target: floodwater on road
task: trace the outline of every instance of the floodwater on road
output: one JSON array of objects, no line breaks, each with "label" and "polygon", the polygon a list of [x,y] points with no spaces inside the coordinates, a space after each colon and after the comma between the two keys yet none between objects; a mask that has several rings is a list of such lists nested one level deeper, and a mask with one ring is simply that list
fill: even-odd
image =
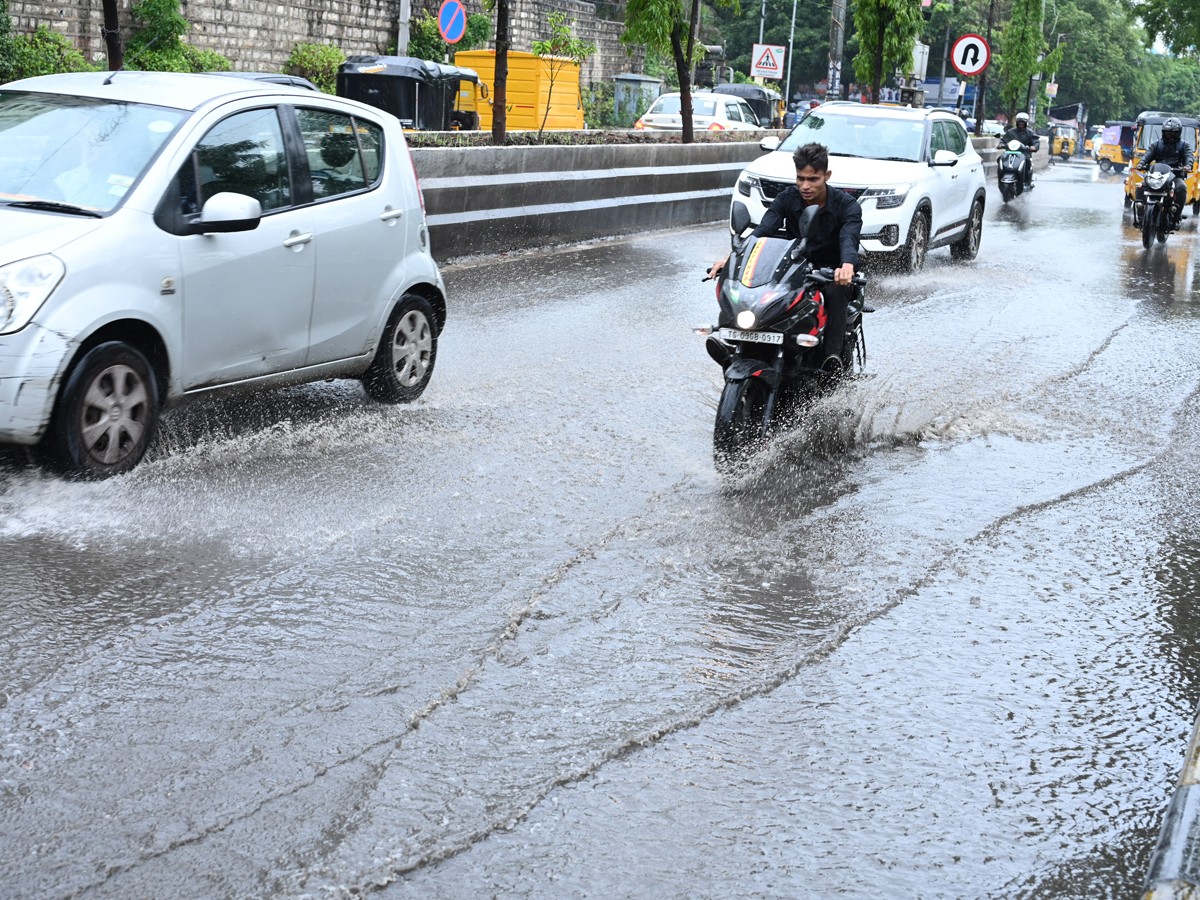
[{"label": "floodwater on road", "polygon": [[964,266],[935,250],[922,274],[871,281],[866,376],[844,387],[741,472],[723,479],[711,467],[711,428],[721,375],[689,327],[714,319],[715,301],[701,271],[728,246],[723,225],[446,266],[451,309],[430,391],[413,407],[379,408],[345,381],[279,391],[248,400],[195,403],[170,415],[147,460],[129,476],[94,485],[56,481],[9,455],[0,470],[0,666],[0,874],[11,897],[327,897],[377,891],[384,897],[1135,897],[1139,891],[1200,695],[1195,600],[1200,559],[1194,512],[1200,499],[1200,294],[1195,275],[1197,219],[1147,252],[1122,210],[1119,180],[1057,165],[1032,194],[1003,207],[992,183],[980,258]]}]

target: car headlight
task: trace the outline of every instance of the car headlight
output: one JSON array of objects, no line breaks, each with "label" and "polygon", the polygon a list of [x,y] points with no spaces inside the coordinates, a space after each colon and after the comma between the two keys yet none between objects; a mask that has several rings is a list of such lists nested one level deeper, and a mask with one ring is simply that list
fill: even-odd
[{"label": "car headlight", "polygon": [[861,195],[863,199],[874,198],[877,209],[888,209],[902,206],[913,184],[904,184],[889,187],[869,188]]},{"label": "car headlight", "polygon": [[46,254],[22,260],[0,267],[0,334],[12,333],[24,327],[42,306],[65,275],[65,265],[56,256]]},{"label": "car headlight", "polygon": [[752,192],[757,189],[761,192],[761,183],[759,178],[744,172],[737,181],[738,192],[744,196],[751,196]]}]

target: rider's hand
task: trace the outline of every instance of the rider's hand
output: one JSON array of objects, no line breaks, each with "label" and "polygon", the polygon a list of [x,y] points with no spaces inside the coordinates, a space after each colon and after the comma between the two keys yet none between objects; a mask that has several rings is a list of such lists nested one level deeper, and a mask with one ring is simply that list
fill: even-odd
[{"label": "rider's hand", "polygon": [[708,271],[707,276],[709,279],[716,278],[721,274],[728,259],[728,255],[726,257],[716,261]]},{"label": "rider's hand", "polygon": [[851,284],[855,273],[854,266],[849,263],[845,263],[835,270],[834,275],[834,282],[839,285],[847,285]]}]

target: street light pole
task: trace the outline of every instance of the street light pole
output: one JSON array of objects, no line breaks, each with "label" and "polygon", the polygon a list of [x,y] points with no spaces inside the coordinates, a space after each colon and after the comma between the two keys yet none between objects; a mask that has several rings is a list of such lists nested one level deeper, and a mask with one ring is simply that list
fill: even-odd
[{"label": "street light pole", "polygon": [[791,99],[790,86],[793,57],[794,35],[796,12],[796,0],[793,1],[791,27],[789,39],[788,53],[786,62],[788,70],[786,82],[786,94],[784,102],[786,108]]}]

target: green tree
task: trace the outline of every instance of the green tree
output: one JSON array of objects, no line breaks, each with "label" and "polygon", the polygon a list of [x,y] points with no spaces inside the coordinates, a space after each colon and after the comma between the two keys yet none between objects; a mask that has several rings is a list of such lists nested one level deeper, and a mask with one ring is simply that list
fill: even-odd
[{"label": "green tree", "polygon": [[552,105],[552,101],[555,84],[565,69],[580,66],[596,52],[596,46],[593,42],[580,39],[573,34],[567,14],[561,11],[555,11],[548,14],[547,21],[550,31],[550,37],[545,40],[535,40],[531,42],[531,50],[537,56],[546,61],[548,85],[546,105],[538,135],[541,140]]},{"label": "green tree", "polygon": [[[689,144],[695,140],[692,118],[691,67],[699,56],[696,38],[701,21],[701,0],[629,0],[626,4],[625,28],[621,38],[627,45],[642,46],[654,52],[668,57],[673,61],[681,95],[682,141]],[[716,6],[738,8],[737,0],[713,0]]]},{"label": "green tree", "polygon": [[140,0],[131,8],[137,26],[127,44],[125,62],[127,67],[144,70],[184,72],[227,71],[231,68],[230,60],[218,53],[200,50],[184,42],[183,37],[191,26],[181,13],[179,0]]},{"label": "green tree", "polygon": [[854,22],[859,49],[853,60],[853,69],[858,80],[869,85],[871,102],[878,102],[882,84],[896,68],[906,71],[910,68],[916,39],[921,33],[925,25],[918,0],[859,0],[854,5]]},{"label": "green tree", "polygon": [[[786,70],[776,87],[783,94],[789,81],[793,89],[802,84],[815,84],[826,77],[828,68],[829,36],[831,8],[830,0],[799,0],[794,39],[791,30],[792,0],[767,0],[762,43],[787,47],[790,41],[793,47],[786,60]],[[753,45],[759,42],[759,28],[762,21],[762,0],[754,0],[741,15],[735,8],[717,8],[712,11],[721,39],[712,43],[723,43],[729,65],[735,70],[735,74],[747,77],[751,70]]]},{"label": "green tree", "polygon": [[1026,106],[1032,78],[1035,74],[1052,72],[1061,60],[1063,51],[1061,46],[1047,56],[1045,52],[1047,48],[1042,32],[1043,18],[1043,0],[1013,0],[1010,17],[1001,32],[1000,83],[1001,102],[1010,118]]},{"label": "green tree", "polygon": [[1131,5],[1147,29],[1147,46],[1159,38],[1174,52],[1182,55],[1195,52],[1200,45],[1200,5],[1193,0],[1142,0]]}]

